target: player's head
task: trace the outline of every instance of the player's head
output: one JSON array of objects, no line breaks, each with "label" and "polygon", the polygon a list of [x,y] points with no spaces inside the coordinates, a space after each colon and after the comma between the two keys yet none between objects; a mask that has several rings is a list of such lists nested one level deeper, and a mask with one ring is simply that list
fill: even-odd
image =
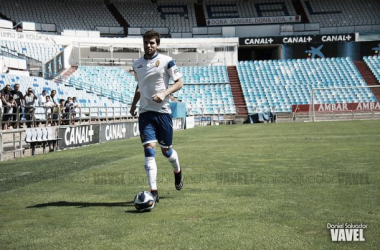
[{"label": "player's head", "polygon": [[147,31],[143,36],[144,41],[146,39],[150,40],[154,38],[156,41],[156,43],[159,47],[160,43],[160,34],[157,32],[153,30],[149,30],[151,31]]},{"label": "player's head", "polygon": [[160,41],[160,34],[153,30],[146,32],[143,37],[144,47],[145,56],[148,58],[152,57],[157,51],[158,47],[159,49]]}]

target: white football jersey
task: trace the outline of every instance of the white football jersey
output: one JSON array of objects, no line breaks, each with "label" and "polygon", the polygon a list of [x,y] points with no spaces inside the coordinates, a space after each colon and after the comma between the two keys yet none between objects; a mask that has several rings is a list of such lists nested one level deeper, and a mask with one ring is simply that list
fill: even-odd
[{"label": "white football jersey", "polygon": [[140,114],[149,111],[153,111],[163,113],[167,113],[171,114],[171,110],[169,104],[169,99],[168,95],[161,103],[154,102],[151,96],[157,93],[165,91],[168,88],[170,76],[174,81],[176,81],[183,76],[178,70],[173,59],[171,57],[157,53],[150,59],[146,59],[142,57],[135,61],[133,65],[133,69],[135,73],[135,77],[140,91],[140,105],[139,112]]}]

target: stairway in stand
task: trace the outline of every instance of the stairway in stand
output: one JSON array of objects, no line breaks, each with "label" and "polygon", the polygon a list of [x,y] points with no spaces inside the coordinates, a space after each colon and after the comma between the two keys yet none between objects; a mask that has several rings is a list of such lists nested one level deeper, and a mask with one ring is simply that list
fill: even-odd
[{"label": "stairway in stand", "polygon": [[63,75],[63,77],[67,78],[68,77],[75,72],[78,68],[78,66],[71,66],[70,69],[67,70]]},{"label": "stairway in stand", "polygon": [[241,85],[236,67],[237,66],[228,66],[227,69],[228,74],[232,92],[238,116],[242,116],[246,117],[248,114],[248,112],[246,104],[242,90]]},{"label": "stairway in stand", "polygon": [[309,23],[309,19],[308,18],[305,10],[300,0],[294,0],[296,1],[292,1],[294,7],[297,14],[301,16],[301,19],[302,23]]},{"label": "stairway in stand", "polygon": [[194,3],[195,14],[196,18],[197,24],[198,27],[202,27],[206,26],[206,19],[204,13],[203,5],[202,4]]},{"label": "stairway in stand", "polygon": [[123,16],[115,6],[113,3],[107,3],[106,6],[110,12],[114,17],[120,25],[124,30],[124,36],[128,36],[128,29],[129,25],[128,23]]},{"label": "stairway in stand", "polygon": [[[362,76],[366,82],[368,86],[375,85],[380,85],[379,81],[376,78],[372,72],[369,68],[367,64],[363,61],[354,61],[354,63],[357,68]],[[370,88],[378,101],[380,101],[380,87],[378,88]]]},{"label": "stairway in stand", "polygon": [[72,66],[64,72],[59,76],[54,78],[54,82],[59,84],[61,83],[68,84],[70,75],[72,75],[78,68],[78,66]]}]

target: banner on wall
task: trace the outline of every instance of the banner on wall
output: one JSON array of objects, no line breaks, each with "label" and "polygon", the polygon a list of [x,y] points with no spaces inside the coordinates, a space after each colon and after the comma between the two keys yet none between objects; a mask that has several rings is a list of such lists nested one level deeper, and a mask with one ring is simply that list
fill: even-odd
[{"label": "banner on wall", "polygon": [[101,142],[100,141],[99,132],[100,127],[97,123],[93,125],[89,125],[69,126],[62,126],[58,128],[58,138],[62,138],[59,141],[59,147],[60,149],[72,147],[77,147]]},{"label": "banner on wall", "polygon": [[[315,112],[335,112],[354,111],[374,111],[372,110],[380,111],[380,103],[378,102],[364,102],[362,103],[351,103],[319,104],[315,104],[314,107]],[[305,104],[303,105],[292,105],[292,112],[309,112],[310,110],[310,106],[309,104]]]},{"label": "banner on wall", "polygon": [[324,43],[347,42],[352,42],[356,40],[355,33],[348,33],[350,34],[320,35],[315,35],[293,36],[284,36],[262,37],[253,37],[239,38],[239,45],[260,45],[281,44],[296,44],[319,43]]},{"label": "banner on wall", "polygon": [[37,42],[42,43],[40,42],[54,43],[54,40],[52,35],[46,35],[38,33],[28,33],[18,32],[11,30],[0,30],[0,39],[10,40],[14,40],[26,42]]},{"label": "banner on wall", "polygon": [[[58,138],[62,138],[59,141],[59,148],[61,149],[81,146],[114,140],[125,139],[136,137],[140,136],[138,121],[132,122],[108,123],[101,124],[91,125],[66,126],[62,126],[58,128]],[[185,118],[173,118],[173,130],[180,130],[185,129]]]},{"label": "banner on wall", "polygon": [[101,124],[101,142],[109,141],[112,140],[125,139],[139,136],[139,131],[138,122],[127,122],[123,123],[119,123]]},{"label": "banner on wall", "polygon": [[207,26],[220,26],[235,25],[233,26],[240,25],[254,25],[269,24],[290,23],[296,23],[301,22],[301,16],[297,15],[298,16],[286,16],[270,17],[266,17],[244,18],[228,18],[210,19],[206,19],[206,22]]}]

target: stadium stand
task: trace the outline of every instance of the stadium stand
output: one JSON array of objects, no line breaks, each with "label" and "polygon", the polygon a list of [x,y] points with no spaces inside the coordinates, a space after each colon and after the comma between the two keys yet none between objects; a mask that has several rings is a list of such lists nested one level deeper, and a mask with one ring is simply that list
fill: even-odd
[{"label": "stadium stand", "polygon": [[[191,66],[189,67],[179,67],[179,71],[183,74],[183,78],[185,86],[179,91],[174,93],[174,97],[187,104],[187,108],[194,114],[233,114],[237,112],[235,108],[228,77],[227,71],[225,66]],[[107,95],[110,93],[120,93],[123,97],[126,103],[131,104],[133,99],[137,83],[132,75],[119,67],[103,67],[81,66],[70,77],[70,81],[74,86],[76,81],[81,82],[86,85],[95,86],[103,88],[103,92]]]},{"label": "stadium stand", "polygon": [[2,0],[2,4],[0,6],[0,12],[7,17],[16,23],[23,21],[37,22],[42,23],[53,23],[62,29],[85,30],[94,30],[96,26],[120,26],[119,24],[106,7],[103,0],[82,0],[84,1],[68,0],[63,1],[57,0],[44,1],[42,0],[28,0],[26,5],[25,1],[15,0]]},{"label": "stadium stand", "polygon": [[280,16],[295,16],[296,12],[293,5],[291,0],[277,1],[279,0],[258,0],[252,1],[238,0],[234,1],[228,0],[207,0],[203,2],[204,6],[204,14],[206,18],[242,18],[257,17]]},{"label": "stadium stand", "polygon": [[321,27],[329,27],[363,25],[371,25],[380,24],[380,17],[379,13],[380,7],[380,3],[378,0],[356,1],[352,1],[338,0],[334,1],[324,0],[301,0],[302,4],[306,12],[306,14],[310,22],[319,23]]},{"label": "stadium stand", "polygon": [[372,72],[375,76],[378,81],[380,82],[380,58],[378,57],[368,56],[367,58],[366,55],[363,59],[364,61],[368,66]]},{"label": "stadium stand", "polygon": [[181,101],[185,102],[190,113],[195,115],[212,114],[236,114],[236,107],[235,107],[226,67],[224,66],[192,66],[188,67],[179,67],[179,71],[182,73],[185,86],[173,95]]},{"label": "stadium stand", "polygon": [[[59,30],[96,30],[96,27],[119,27],[124,26],[144,28],[169,28],[169,33],[191,33],[197,25],[197,17],[208,18],[239,18],[281,16],[293,16],[298,15],[292,0],[256,0],[252,1],[240,0],[204,0],[200,11],[196,8],[198,1],[194,0],[177,1],[173,0],[148,1],[130,0],[105,1],[101,0],[68,0],[64,1],[56,0],[49,1],[37,0],[30,0],[27,5],[21,0],[3,0],[0,9],[0,14],[12,20],[16,24],[23,21],[43,23],[52,23],[57,25]],[[339,0],[335,1],[321,0],[300,0],[300,7],[307,17],[306,22],[319,23],[319,28],[380,25],[380,17],[378,13],[380,3],[376,0],[370,0],[363,2]],[[121,16],[125,24],[121,24],[120,20],[116,20],[115,13],[109,8],[111,4],[115,12]]]},{"label": "stadium stand", "polygon": [[[275,108],[277,112],[291,112],[291,106],[299,104],[310,104],[310,91],[314,88],[365,86],[367,85],[350,58],[333,58],[321,59],[317,59],[270,60],[266,61],[242,61],[238,63],[237,68],[248,110],[249,113],[253,113],[265,111]],[[369,88],[359,88],[357,89],[342,89],[328,90],[321,92],[316,92],[315,99],[315,103],[337,103],[366,102],[377,101]]]},{"label": "stadium stand", "polygon": [[[370,57],[369,60],[366,56],[362,58],[364,59],[362,60],[355,60],[354,63],[361,75],[362,75],[368,86],[371,86],[380,85],[379,76],[379,69],[377,65],[380,61],[377,61],[377,57]],[[380,88],[374,87],[372,87],[371,90],[377,99],[378,100],[380,100]]]},{"label": "stadium stand", "polygon": [[189,66],[187,67],[179,67],[179,71],[182,73],[183,77],[184,83],[189,84],[196,84],[219,83],[229,83],[229,81],[227,71],[225,66]]},{"label": "stadium stand", "polygon": [[154,3],[148,1],[128,0],[114,2],[114,4],[125,19],[129,23],[130,27],[168,27],[171,32],[192,32],[192,28],[197,25],[194,9],[194,5],[195,1],[188,0],[184,1],[165,0]]},{"label": "stadium stand", "polygon": [[55,44],[50,44],[34,43],[14,41],[0,40],[0,48],[6,49],[11,51],[12,52],[16,52],[20,54],[22,54],[35,59],[42,62],[45,62],[49,60],[63,50],[63,46]]},{"label": "stadium stand", "polygon": [[[135,90],[137,83],[134,78],[134,76],[126,71],[122,68],[118,67],[85,66],[81,66],[69,77],[69,83],[74,86],[89,89],[82,85],[92,86],[94,87],[94,91],[99,90],[99,93],[108,97],[113,98],[117,95],[121,95],[121,101],[126,103],[131,104],[134,96]],[[77,83],[81,84],[81,86],[78,86]]]},{"label": "stadium stand", "polygon": [[[111,107],[125,107],[125,105],[117,101],[112,100],[106,97],[100,96],[93,93],[88,93],[87,91],[74,88],[52,80],[47,80],[43,78],[39,77],[20,76],[8,74],[1,74],[0,79],[0,89],[2,89],[6,84],[10,84],[12,88],[15,83],[20,83],[20,91],[25,94],[27,89],[30,87],[32,87],[38,97],[42,92],[42,90],[46,90],[49,95],[52,89],[58,91],[55,98],[58,103],[58,99],[67,99],[67,97],[77,97],[78,102],[82,108],[97,107],[102,107],[106,108]],[[35,111],[38,113],[37,118],[42,120],[45,118],[40,114],[44,113],[43,108],[40,108]],[[105,117],[107,112],[102,112],[98,115]]]},{"label": "stadium stand", "polygon": [[231,88],[229,84],[187,84],[180,90],[174,94],[174,97],[177,97],[180,101],[185,102],[189,111],[190,115],[202,115],[206,114],[210,115],[215,114],[236,114],[236,110],[231,92]]}]

